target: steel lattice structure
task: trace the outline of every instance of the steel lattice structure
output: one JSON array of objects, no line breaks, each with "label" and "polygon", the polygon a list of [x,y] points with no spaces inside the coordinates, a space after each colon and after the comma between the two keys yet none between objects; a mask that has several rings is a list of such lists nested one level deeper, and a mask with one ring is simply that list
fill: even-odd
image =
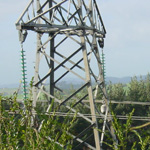
[{"label": "steel lattice structure", "polygon": [[[89,126],[76,135],[71,134],[74,140],[78,143],[73,149],[78,149],[77,147],[82,144],[93,150],[98,150],[102,149],[102,144],[104,136],[105,127],[109,130],[114,140],[115,138],[114,132],[111,126],[111,119],[107,120],[107,116],[109,113],[109,107],[108,109],[109,102],[106,91],[104,79],[104,73],[102,60],[100,56],[100,50],[104,45],[104,40],[106,32],[98,7],[96,0],[31,0],[30,2],[16,23],[16,26],[19,31],[21,44],[25,41],[27,34],[29,30],[33,31],[37,33],[37,45],[36,52],[33,91],[33,106],[36,107],[36,104],[41,94],[44,94],[49,102],[49,106],[47,108],[47,112],[49,111],[52,98],[59,108],[65,107],[65,111],[70,109],[73,113],[77,112],[78,105],[82,105],[87,108],[89,113],[93,117],[88,118],[79,111],[77,114],[79,116],[85,121],[89,123]],[[59,82],[71,75],[74,76],[83,81],[83,85],[75,91],[66,94],[58,85]],[[101,90],[103,95],[103,104],[105,107],[105,115],[102,114],[95,105],[95,101],[97,96],[98,90]],[[98,119],[95,114],[103,115],[103,126],[98,127]],[[83,90],[87,91],[83,97],[77,97],[76,95]],[[84,134],[90,130],[92,134],[86,139],[83,138]],[[63,94],[61,99],[56,96],[56,90]],[[94,139],[94,144],[88,143],[88,138]],[[89,103],[83,103],[84,98],[85,99],[89,100]],[[99,127],[102,131],[102,134],[97,130]],[[49,83],[50,87],[48,90],[47,83]],[[44,66],[46,70],[42,71]],[[41,123],[39,130],[42,125]]]}]

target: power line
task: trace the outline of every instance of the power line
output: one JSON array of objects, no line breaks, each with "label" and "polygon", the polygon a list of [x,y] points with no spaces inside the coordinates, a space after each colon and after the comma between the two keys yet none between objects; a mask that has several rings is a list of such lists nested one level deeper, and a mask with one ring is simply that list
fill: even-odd
[{"label": "power line", "polygon": [[[76,115],[77,118],[83,118],[77,114],[73,113],[56,112],[54,112],[46,113],[44,112],[40,114],[44,115],[42,114],[46,115],[50,115],[64,117],[74,117]],[[130,119],[137,121],[150,121],[150,117],[138,116],[132,116],[132,118]],[[81,114],[84,115],[86,117],[90,118],[94,116],[95,116],[100,119],[103,119],[104,117],[104,115],[103,114],[99,115],[100,114],[95,115],[87,114]],[[128,116],[120,115],[116,115],[117,119],[122,120],[127,120],[128,118]],[[12,112],[8,111],[10,115],[11,114],[19,114],[19,111]],[[107,119],[111,119],[113,117],[112,115],[108,115],[107,118]],[[36,112],[32,112],[33,116],[34,115],[38,114]]]},{"label": "power line", "polygon": [[[115,104],[124,104],[129,105],[133,104],[134,105],[145,105],[150,106],[150,102],[144,102],[130,101],[122,101],[110,100],[110,103]],[[95,103],[103,103],[103,100],[95,100]],[[45,103],[49,101],[45,100],[39,100],[36,102],[44,102]],[[86,103],[90,103],[89,102],[88,100],[82,100],[82,102]],[[21,102],[20,103],[24,101],[21,99],[17,99],[17,102]],[[5,100],[7,99],[2,99]]]},{"label": "power line", "polygon": [[[110,103],[115,104],[125,104],[129,105],[127,104],[131,105],[129,104],[140,105],[150,105],[150,102],[143,102],[129,101],[120,101],[110,100]],[[103,100],[95,100],[95,103],[103,103]],[[82,102],[86,103],[90,102],[88,100],[83,100]]]}]

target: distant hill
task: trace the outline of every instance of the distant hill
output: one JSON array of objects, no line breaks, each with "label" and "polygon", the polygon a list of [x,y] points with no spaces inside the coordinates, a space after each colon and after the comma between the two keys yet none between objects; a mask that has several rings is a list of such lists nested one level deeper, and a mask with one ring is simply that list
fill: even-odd
[{"label": "distant hill", "polygon": [[[69,78],[64,78],[60,83],[59,81],[58,86],[63,88],[67,87],[65,88],[67,89],[71,87],[71,85],[74,85],[74,87],[78,87],[80,85],[84,83],[81,79],[75,78],[71,78],[71,77]],[[111,81],[113,84],[117,83],[121,83],[125,84],[130,82],[131,81],[131,77],[124,77],[120,78],[116,77],[106,77],[106,82],[109,83]],[[17,88],[19,87],[19,83],[15,83],[17,84],[0,84],[0,88],[2,89],[3,88]],[[140,76],[137,76],[137,79],[140,80]],[[147,78],[145,77],[147,76],[142,76],[143,79]]]},{"label": "distant hill", "polygon": [[13,84],[0,84],[0,88],[18,88],[20,83],[15,83]]},{"label": "distant hill", "polygon": [[[124,77],[120,78],[114,77],[106,77],[106,82],[109,83],[110,81],[114,84],[117,83],[121,83],[125,84],[130,82],[132,78],[133,77]],[[139,77],[141,76],[137,76],[137,77],[138,82],[141,78],[142,77],[142,79],[146,79],[146,75],[143,75],[143,76]]]},{"label": "distant hill", "polygon": [[109,83],[110,81],[114,84],[117,83],[121,83],[125,84],[130,82],[131,81],[131,77],[124,77],[120,78],[114,77],[106,77],[106,82]]}]

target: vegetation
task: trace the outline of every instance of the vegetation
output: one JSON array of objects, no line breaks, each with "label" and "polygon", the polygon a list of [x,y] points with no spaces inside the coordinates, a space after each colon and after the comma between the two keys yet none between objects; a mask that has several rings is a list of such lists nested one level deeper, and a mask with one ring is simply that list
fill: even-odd
[{"label": "vegetation", "polygon": [[[115,104],[111,104],[111,111],[113,118],[113,125],[118,141],[118,150],[150,150],[150,121],[145,122],[145,121],[132,120],[132,116],[150,117],[150,106],[146,105],[137,105]],[[148,74],[146,79],[144,81],[141,76],[140,82],[139,80],[138,82],[137,77],[132,78],[130,83],[126,85],[122,84],[123,83],[113,84],[111,83],[107,86],[108,90],[108,95],[110,99],[111,100],[120,101],[124,101],[145,102],[150,102],[150,75]],[[107,137],[107,140],[105,138],[105,141],[109,141],[111,142],[105,143],[105,145],[106,150],[109,146],[111,149],[115,149],[115,145],[113,145],[110,139],[109,138],[111,137]],[[131,112],[129,115],[127,120],[119,120],[116,115],[122,115],[126,116],[129,112]]]},{"label": "vegetation", "polygon": [[[25,107],[24,108],[18,104],[16,100],[17,96],[18,95],[14,95],[10,98],[7,98],[7,102],[6,99],[5,101],[3,96],[0,96],[0,150],[14,150],[18,149],[25,150],[48,150],[52,150],[61,149],[59,150],[67,149],[67,150],[71,149],[72,145],[72,138],[68,133],[73,123],[75,118],[71,119],[67,119],[63,120],[60,124],[59,117],[55,117],[55,113],[51,115],[48,115],[49,113],[46,115],[41,112],[37,110],[35,110],[33,115],[31,100],[30,102],[28,99],[25,103]],[[42,126],[39,133],[38,128],[39,124],[42,120]],[[37,120],[35,117],[38,116]],[[59,130],[62,129],[64,130]]]},{"label": "vegetation", "polygon": [[[15,94],[9,98],[7,98],[1,95],[0,98],[0,149],[4,150],[27,149],[31,150],[33,149],[37,150],[41,149],[45,150],[53,149],[57,150],[67,149],[67,150],[71,149],[77,143],[73,143],[72,138],[68,133],[70,131],[76,135],[81,131],[87,126],[88,128],[89,124],[85,121],[85,122],[80,118],[72,117],[72,118],[68,115],[67,119],[65,119],[58,117],[54,113],[50,115],[50,109],[47,115],[37,106],[34,113],[30,100],[27,100],[24,107],[20,104],[16,102],[17,94]],[[118,147],[116,148],[109,134],[106,132],[104,141],[103,145],[105,150],[150,150],[150,122],[132,120],[132,116],[139,116],[150,117],[150,106],[143,105],[139,105],[111,104],[111,111],[113,118],[113,127],[115,131],[116,136],[118,140]],[[110,100],[121,101],[147,102],[150,102],[150,76],[148,73],[146,80],[141,79],[140,81],[135,77],[132,78],[131,82],[126,85],[121,83],[115,84],[109,83],[107,86],[108,95]],[[88,109],[80,105],[76,105],[76,109],[83,113],[88,114]],[[119,120],[116,115],[125,115],[129,114],[127,120]],[[82,98],[86,93],[85,89],[76,95],[77,98]],[[38,127],[43,119],[44,121],[39,133]],[[99,91],[97,99],[102,99],[102,95],[100,91]],[[63,96],[57,91],[57,96],[60,100]],[[102,122],[99,122],[99,125],[102,126]],[[101,104],[97,104],[99,109]],[[77,149],[79,150],[82,149],[82,146]],[[75,90],[72,86],[71,91]],[[40,107],[45,107],[44,105],[40,105]],[[57,105],[54,110],[57,111]],[[78,124],[80,124],[80,129],[78,128]],[[93,141],[87,141],[92,144]],[[86,139],[87,135],[83,138]]]}]

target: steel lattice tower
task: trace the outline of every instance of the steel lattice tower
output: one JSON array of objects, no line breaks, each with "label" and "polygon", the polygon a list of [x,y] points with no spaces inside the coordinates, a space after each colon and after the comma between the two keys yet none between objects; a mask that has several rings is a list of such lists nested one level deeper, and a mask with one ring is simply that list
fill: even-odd
[{"label": "steel lattice tower", "polygon": [[[46,95],[47,100],[49,101],[49,105],[47,108],[47,112],[49,111],[52,98],[59,108],[65,107],[64,111],[70,110],[75,113],[85,121],[89,123],[89,126],[84,128],[77,136],[70,133],[75,141],[77,142],[73,149],[78,149],[77,147],[82,144],[93,150],[100,150],[104,136],[105,127],[109,130],[114,140],[115,136],[111,124],[111,119],[107,120],[107,116],[109,113],[109,107],[108,109],[109,102],[108,100],[105,86],[102,60],[100,57],[100,49],[103,48],[106,31],[97,5],[96,0],[32,0],[30,2],[16,23],[16,26],[19,31],[21,44],[25,41],[27,34],[29,30],[36,32],[37,36],[37,40],[34,77],[33,92],[33,106],[36,107],[36,104],[41,94]],[[83,85],[75,91],[68,94],[59,87],[59,82],[68,77],[71,74],[83,82]],[[104,101],[105,115],[100,112],[95,104],[95,99],[97,98],[97,94],[99,90],[102,92]],[[78,105],[81,105],[87,109],[91,117],[90,118],[83,114],[82,111],[77,112]],[[98,127],[98,120],[96,116],[99,113],[103,118],[103,126]],[[91,130],[92,135],[85,139],[83,137],[85,133]],[[85,95],[81,97],[77,96],[82,90],[86,90]],[[61,92],[61,99],[57,97],[56,91]],[[94,145],[88,142],[89,138],[94,139]],[[82,103],[86,98],[90,103]],[[102,134],[97,130],[99,127],[102,131]],[[47,83],[49,83],[49,90],[47,87]],[[46,69],[43,71],[44,66]],[[40,128],[42,124],[38,127]]]}]

